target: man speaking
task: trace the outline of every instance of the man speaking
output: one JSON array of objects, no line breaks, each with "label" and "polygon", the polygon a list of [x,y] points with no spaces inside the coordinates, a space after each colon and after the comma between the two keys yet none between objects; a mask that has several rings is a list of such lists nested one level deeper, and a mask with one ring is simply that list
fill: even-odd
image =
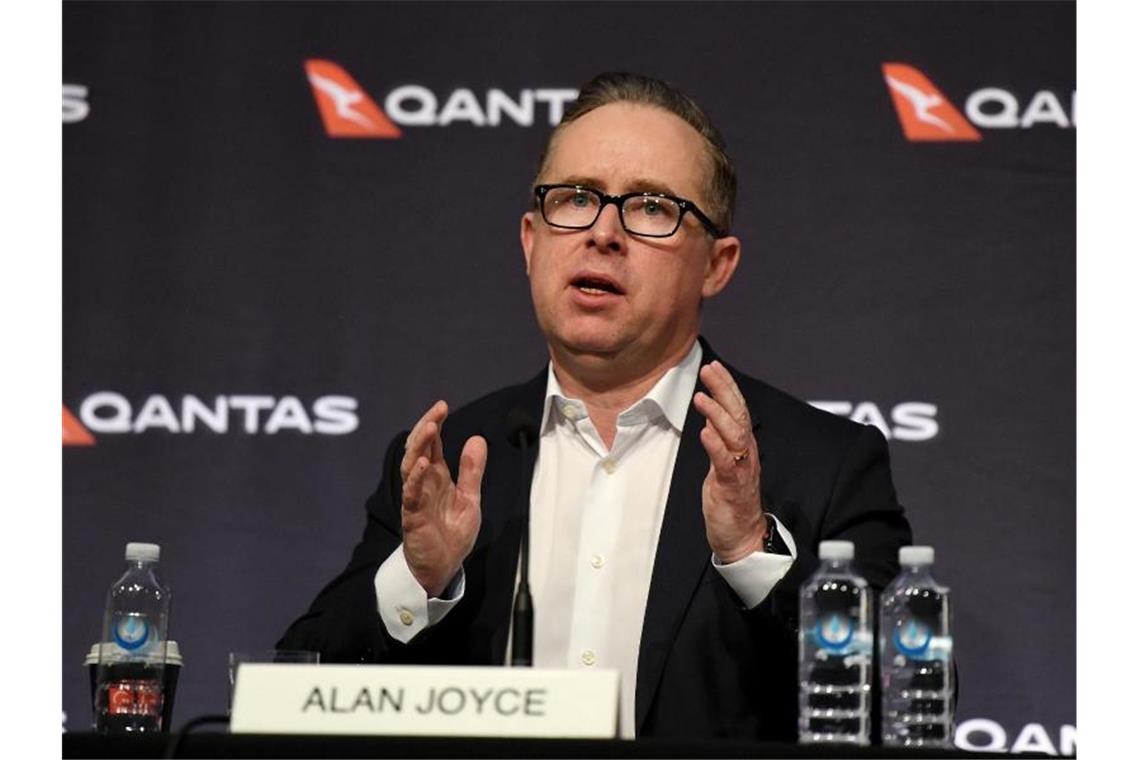
[{"label": "man speaking", "polygon": [[[614,668],[621,673],[621,735],[796,740],[798,586],[815,568],[819,540],[853,540],[857,566],[878,590],[895,574],[897,548],[910,542],[910,530],[892,486],[886,442],[877,430],[822,412],[724,364],[698,335],[702,303],[727,287],[741,258],[741,241],[730,234],[737,180],[719,133],[690,97],[661,80],[621,73],[600,75],[587,84],[555,129],[541,158],[532,208],[522,216],[520,237],[538,325],[549,344],[550,365],[527,383],[499,390],[455,411],[440,400],[388,448],[380,485],[367,504],[368,524],[346,570],[321,591],[308,612],[292,625],[277,646],[321,651],[322,662],[502,665],[506,659],[522,532],[527,527],[534,616],[534,664],[541,668]],[[528,448],[513,440],[519,413],[536,421],[538,442]],[[525,514],[519,484],[529,484],[529,514]]]}]

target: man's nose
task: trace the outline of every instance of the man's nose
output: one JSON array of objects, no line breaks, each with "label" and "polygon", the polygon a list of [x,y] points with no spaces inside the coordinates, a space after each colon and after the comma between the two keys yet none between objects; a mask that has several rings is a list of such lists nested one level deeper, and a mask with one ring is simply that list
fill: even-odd
[{"label": "man's nose", "polygon": [[602,208],[598,218],[590,229],[590,242],[601,252],[619,253],[624,249],[626,241],[626,233],[622,225],[619,208],[614,204],[608,204]]}]

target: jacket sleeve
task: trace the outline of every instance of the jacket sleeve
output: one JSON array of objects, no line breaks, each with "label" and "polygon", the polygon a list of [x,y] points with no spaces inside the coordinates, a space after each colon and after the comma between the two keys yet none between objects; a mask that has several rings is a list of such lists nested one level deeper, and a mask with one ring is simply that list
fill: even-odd
[{"label": "jacket sleeve", "polygon": [[399,469],[407,433],[402,433],[395,438],[387,449],[379,486],[366,503],[366,524],[362,538],[355,547],[347,567],[319,592],[306,613],[295,621],[276,644],[277,648],[318,651],[322,662],[341,663],[426,663],[448,658],[433,651],[439,646],[440,635],[450,626],[442,625],[427,629],[405,645],[388,635],[379,613],[375,577],[380,566],[401,544],[401,501],[402,479]]}]

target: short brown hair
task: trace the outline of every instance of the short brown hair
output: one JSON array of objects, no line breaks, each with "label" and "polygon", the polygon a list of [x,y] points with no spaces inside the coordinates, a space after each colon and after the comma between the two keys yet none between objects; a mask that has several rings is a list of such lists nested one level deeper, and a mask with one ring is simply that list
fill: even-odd
[{"label": "short brown hair", "polygon": [[582,87],[576,100],[569,105],[562,118],[551,134],[540,156],[538,175],[542,177],[551,149],[560,132],[568,125],[591,111],[608,104],[624,102],[654,106],[676,115],[694,128],[704,138],[710,169],[704,190],[710,206],[705,212],[724,233],[732,227],[737,186],[735,169],[726,151],[724,140],[709,118],[693,99],[670,83],[647,76],[624,72],[606,72],[596,76]]}]

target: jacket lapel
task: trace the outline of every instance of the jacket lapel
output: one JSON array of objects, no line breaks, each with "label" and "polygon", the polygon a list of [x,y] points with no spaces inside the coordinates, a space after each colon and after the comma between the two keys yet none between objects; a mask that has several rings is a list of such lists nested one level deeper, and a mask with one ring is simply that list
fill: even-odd
[{"label": "jacket lapel", "polygon": [[[712,552],[707,542],[702,506],[702,484],[708,472],[709,460],[698,436],[706,420],[692,405],[690,400],[672,477],[656,553],[640,643],[635,699],[636,729],[639,736],[659,685],[669,653],[683,619],[704,574],[711,571]],[[702,366],[719,358],[702,338]],[[710,392],[698,378],[695,390]],[[754,431],[760,425],[754,420]]]},{"label": "jacket lapel", "polygon": [[[684,614],[704,572],[708,570],[712,555],[707,542],[701,504],[701,487],[709,465],[707,455],[698,439],[705,419],[690,403],[673,472],[654,563],[640,643],[635,700],[636,724],[639,734],[660,680],[669,651]],[[698,379],[697,389],[706,390]],[[709,358],[706,351],[702,364]]]}]

